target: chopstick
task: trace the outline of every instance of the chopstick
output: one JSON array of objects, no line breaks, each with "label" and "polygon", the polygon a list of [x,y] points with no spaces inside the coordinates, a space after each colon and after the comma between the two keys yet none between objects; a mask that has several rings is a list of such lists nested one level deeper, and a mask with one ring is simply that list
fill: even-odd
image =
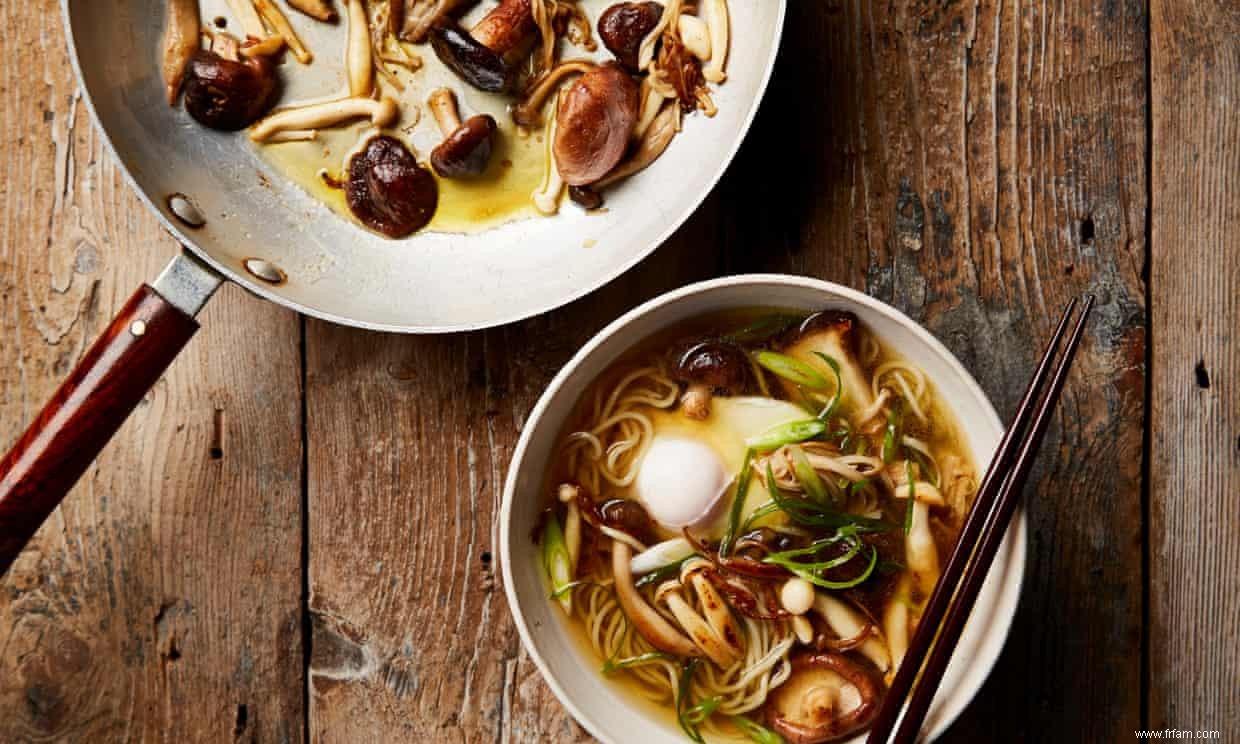
[{"label": "chopstick", "polygon": [[[916,738],[1009,523],[1063,387],[1094,300],[1088,296],[1058,365],[1050,372],[1058,348],[1078,302],[1070,301],[985,475],[956,546],[934,590],[867,739],[867,744],[911,744]],[[1045,397],[1040,394],[1050,376],[1050,387]]]}]

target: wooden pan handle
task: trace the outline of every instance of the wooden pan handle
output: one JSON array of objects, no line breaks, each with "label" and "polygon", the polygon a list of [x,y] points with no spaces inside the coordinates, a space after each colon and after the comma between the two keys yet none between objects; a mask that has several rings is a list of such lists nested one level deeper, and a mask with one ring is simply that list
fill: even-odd
[{"label": "wooden pan handle", "polygon": [[199,326],[193,317],[174,306],[148,285],[141,286],[60,387],[51,400],[0,463],[0,577],[6,573],[18,554],[197,330]]}]

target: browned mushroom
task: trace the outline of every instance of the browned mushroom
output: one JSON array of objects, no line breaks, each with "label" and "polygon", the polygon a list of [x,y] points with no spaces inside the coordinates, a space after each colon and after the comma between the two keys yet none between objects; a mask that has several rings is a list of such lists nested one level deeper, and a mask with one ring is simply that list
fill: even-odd
[{"label": "browned mushroom", "polygon": [[771,726],[791,744],[822,744],[848,736],[868,726],[877,712],[881,694],[880,685],[863,666],[844,655],[830,652],[806,652],[791,659],[792,674],[785,683],[772,692],[765,705],[766,716]]},{"label": "browned mushroom", "polygon": [[719,340],[707,340],[691,344],[675,355],[672,377],[688,386],[681,399],[682,409],[687,417],[700,420],[709,417],[711,400],[714,394],[734,394],[744,389],[752,378],[751,366],[743,351],[732,343]]},{"label": "browned mushroom", "polygon": [[651,0],[646,2],[622,2],[611,6],[599,17],[598,26],[599,35],[606,47],[626,69],[634,73],[639,72],[639,51],[644,39],[658,24],[664,10],[661,4]]},{"label": "browned mushroom", "polygon": [[215,34],[211,50],[198,50],[190,60],[184,85],[184,100],[186,110],[196,121],[212,129],[231,131],[243,129],[260,118],[274,101],[277,83],[273,60],[267,55],[240,56],[236,39],[226,34]]},{"label": "browned mushroom", "polygon": [[405,237],[426,225],[434,215],[438,201],[438,186],[432,174],[417,163],[415,158],[401,142],[390,136],[376,134],[349,161],[345,189],[348,206],[358,220],[368,227],[388,237],[395,238]]},{"label": "browned mushroom", "polygon": [[610,62],[583,74],[566,92],[557,114],[557,125],[553,151],[559,171],[565,182],[571,186],[587,185],[600,179],[616,166],[624,156],[637,118],[639,103],[639,86],[619,65]]},{"label": "browned mushroom", "polygon": [[474,116],[462,123],[457,109],[456,98],[451,89],[439,88],[430,95],[428,104],[445,138],[431,153],[431,164],[441,177],[454,178],[476,176],[482,174],[489,164],[498,127],[494,117],[485,114]]},{"label": "browned mushroom", "polygon": [[443,22],[432,29],[430,36],[434,51],[445,64],[470,85],[487,92],[506,92],[512,88],[519,59],[529,52],[528,41],[532,39],[535,26],[531,6],[532,0],[503,0],[468,32],[453,23]]}]

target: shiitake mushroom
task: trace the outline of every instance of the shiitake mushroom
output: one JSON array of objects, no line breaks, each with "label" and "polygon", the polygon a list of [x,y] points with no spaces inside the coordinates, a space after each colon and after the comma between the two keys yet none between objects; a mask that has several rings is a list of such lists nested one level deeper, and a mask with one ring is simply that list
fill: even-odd
[{"label": "shiitake mushroom", "polygon": [[405,237],[423,227],[432,219],[438,205],[438,185],[430,171],[420,165],[402,142],[388,135],[375,135],[349,161],[344,185],[348,206],[356,218],[369,228],[390,238]]},{"label": "shiitake mushroom", "polygon": [[610,6],[600,17],[598,23],[598,33],[605,46],[628,71],[635,73],[640,71],[638,65],[640,48],[643,41],[657,25],[664,11],[663,6],[659,2],[648,1],[646,2],[623,2]]},{"label": "shiitake mushroom", "polygon": [[672,375],[677,381],[688,385],[681,399],[682,411],[690,418],[701,420],[709,417],[711,400],[714,394],[730,395],[739,393],[747,387],[752,379],[752,369],[744,351],[736,345],[725,340],[707,339],[690,343],[674,353]]},{"label": "shiitake mushroom", "polygon": [[277,87],[277,82],[273,60],[262,54],[233,61],[211,50],[202,49],[196,52],[189,62],[184,83],[184,102],[187,111],[196,121],[212,129],[231,131],[243,129],[257,120],[267,111],[274,99]]}]

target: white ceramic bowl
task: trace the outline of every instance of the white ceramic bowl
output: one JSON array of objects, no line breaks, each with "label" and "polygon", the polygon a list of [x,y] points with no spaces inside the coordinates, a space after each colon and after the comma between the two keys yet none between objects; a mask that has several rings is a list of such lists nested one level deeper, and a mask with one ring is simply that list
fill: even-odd
[{"label": "white ceramic bowl", "polygon": [[[685,319],[730,308],[773,307],[813,311],[831,307],[852,310],[868,328],[926,372],[944,398],[950,402],[980,469],[991,459],[1003,432],[1000,420],[980,387],[952,354],[928,332],[894,308],[846,287],[813,279],[782,275],[743,275],[694,284],[653,299],[616,320],[587,343],[555,377],[529,417],[509,468],[500,515],[500,545],[505,591],[524,645],[561,702],[592,735],[607,743],[682,744],[686,739],[671,716],[652,716],[649,707],[599,671],[600,663],[574,636],[561,609],[548,598],[537,547],[530,538],[540,510],[546,506],[545,474],[563,424],[589,383],[638,342]],[[1003,646],[1017,605],[1026,552],[1026,528],[1023,513],[1018,513],[1005,537],[926,723],[932,739],[942,733],[969,703],[989,673]]]}]

